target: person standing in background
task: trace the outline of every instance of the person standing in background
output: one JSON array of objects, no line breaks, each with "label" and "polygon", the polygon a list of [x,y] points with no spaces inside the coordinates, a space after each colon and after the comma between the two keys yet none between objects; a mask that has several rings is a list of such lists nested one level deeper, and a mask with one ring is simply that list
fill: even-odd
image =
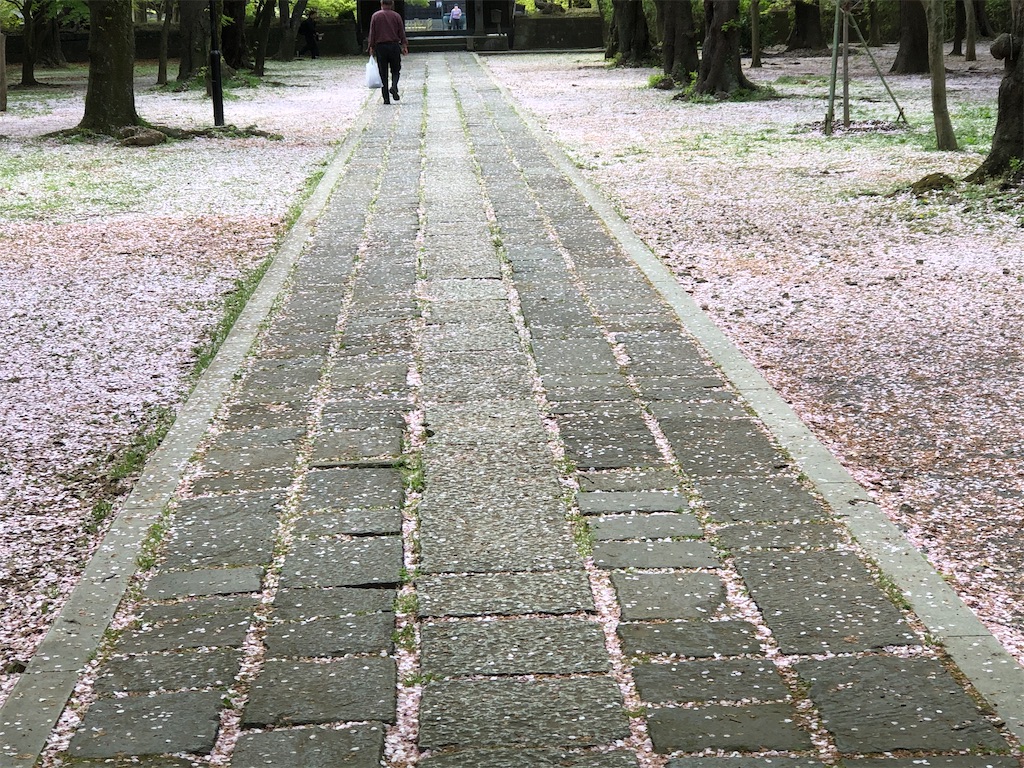
[{"label": "person standing in background", "polygon": [[457,30],[463,30],[463,13],[460,7],[456,3],[450,13],[451,27]]},{"label": "person standing in background", "polygon": [[319,41],[321,36],[317,29],[317,13],[316,9],[310,9],[305,19],[300,23],[298,31],[304,40],[304,45],[297,55],[300,57],[308,50],[313,60],[319,58]]},{"label": "person standing in background", "polygon": [[[381,78],[383,100],[384,104],[390,104],[392,96],[396,101],[400,100],[398,85],[401,68],[401,57],[408,54],[408,41],[406,37],[404,20],[401,15],[393,10],[394,0],[380,0],[381,8],[372,15],[369,28],[368,47],[369,54],[376,57]],[[390,69],[391,83],[390,89],[388,73]]]}]

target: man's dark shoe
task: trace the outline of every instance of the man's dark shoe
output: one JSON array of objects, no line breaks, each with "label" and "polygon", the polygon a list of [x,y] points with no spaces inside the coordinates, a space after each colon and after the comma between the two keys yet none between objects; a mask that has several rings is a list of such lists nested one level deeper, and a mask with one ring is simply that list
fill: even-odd
[{"label": "man's dark shoe", "polygon": [[390,92],[392,97],[397,101],[401,100],[400,99],[400,96],[397,88],[392,88]]}]

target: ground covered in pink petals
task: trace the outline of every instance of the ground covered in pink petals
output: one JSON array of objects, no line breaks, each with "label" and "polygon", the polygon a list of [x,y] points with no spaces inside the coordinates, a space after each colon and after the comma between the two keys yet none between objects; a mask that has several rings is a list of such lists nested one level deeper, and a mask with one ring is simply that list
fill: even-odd
[{"label": "ground covered in pink petals", "polygon": [[[224,314],[224,302],[238,281],[271,256],[293,209],[302,202],[309,178],[328,160],[365,97],[361,62],[343,61],[323,68],[300,62],[280,66],[266,88],[229,90],[225,111],[228,123],[280,135],[280,139],[234,137],[177,141],[151,148],[127,148],[108,141],[60,140],[46,134],[76,126],[82,115],[86,70],[78,68],[41,73],[47,87],[10,93],[9,111],[0,117],[0,335],[3,339],[0,373],[0,694],[1,703],[74,585],[132,477],[118,479],[119,465],[136,438],[166,422],[187,395],[198,355]],[[211,126],[212,108],[199,92],[157,91],[142,67],[136,88],[138,112],[148,122],[186,129]]]},{"label": "ground covered in pink petals", "polygon": [[[979,165],[991,138],[1001,66],[979,45],[979,62],[947,59],[949,103],[962,152],[934,152],[927,80],[925,76],[886,76],[910,121],[910,128],[893,125],[898,113],[865,55],[853,57],[851,130],[823,136],[830,59],[777,53],[749,75],[781,97],[765,101],[691,103],[646,86],[654,70],[609,70],[598,54],[487,58],[493,72],[557,139],[588,178],[600,187],[687,289],[907,534],[1017,659],[1024,664],[1024,557],[1020,548],[1024,515],[1024,366],[1018,337],[1024,324],[1024,192],[960,184],[950,190],[916,197],[906,187],[930,173],[945,173],[960,180]],[[886,73],[895,49],[875,50]]]}]

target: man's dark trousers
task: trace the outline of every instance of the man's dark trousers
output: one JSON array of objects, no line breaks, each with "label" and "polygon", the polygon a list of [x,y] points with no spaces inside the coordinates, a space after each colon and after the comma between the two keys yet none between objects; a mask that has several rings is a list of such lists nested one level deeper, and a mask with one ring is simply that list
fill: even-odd
[{"label": "man's dark trousers", "polygon": [[379,43],[375,48],[375,54],[382,83],[382,94],[385,102],[390,102],[389,89],[389,81],[388,72],[390,68],[391,80],[390,92],[397,92],[401,68],[401,59],[402,51],[400,43]]}]

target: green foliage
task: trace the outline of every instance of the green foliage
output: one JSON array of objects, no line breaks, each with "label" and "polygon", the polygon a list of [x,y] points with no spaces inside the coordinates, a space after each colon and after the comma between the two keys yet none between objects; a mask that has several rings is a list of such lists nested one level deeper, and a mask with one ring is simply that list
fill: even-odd
[{"label": "green foliage", "polygon": [[977,150],[987,151],[994,133],[996,118],[996,109],[991,104],[962,104],[952,113],[952,120],[958,141],[962,149],[970,148]]}]

